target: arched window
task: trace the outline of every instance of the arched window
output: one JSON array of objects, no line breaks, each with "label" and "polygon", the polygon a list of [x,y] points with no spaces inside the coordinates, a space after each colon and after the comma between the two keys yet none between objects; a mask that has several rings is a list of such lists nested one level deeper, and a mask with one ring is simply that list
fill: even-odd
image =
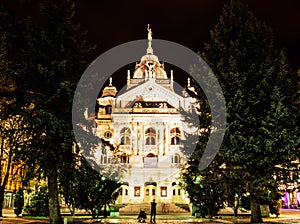
[{"label": "arched window", "polygon": [[172,159],[172,163],[177,163],[175,164],[181,163],[181,159],[179,154],[175,153],[177,154],[173,155]]},{"label": "arched window", "polygon": [[155,157],[155,155],[153,153],[149,153],[149,155],[148,153],[146,157]]},{"label": "arched window", "polygon": [[125,127],[126,128],[122,128],[122,130],[120,132],[121,141],[121,145],[130,145],[131,141],[131,132],[129,128]]},{"label": "arched window", "polygon": [[120,162],[123,163],[129,163],[129,156],[125,153],[123,153],[120,158]]},{"label": "arched window", "polygon": [[106,106],[105,109],[106,114],[111,114],[112,112],[112,106],[110,105],[108,106]]},{"label": "arched window", "polygon": [[102,151],[101,159],[100,163],[101,161],[101,164],[110,164],[111,162],[111,157],[108,155],[107,150],[105,147]]},{"label": "arched window", "polygon": [[180,142],[181,136],[181,132],[179,128],[177,127],[170,130],[171,141],[171,145],[178,145]]},{"label": "arched window", "polygon": [[151,128],[148,128],[145,132],[146,145],[155,145],[156,143],[156,133],[155,129]]}]

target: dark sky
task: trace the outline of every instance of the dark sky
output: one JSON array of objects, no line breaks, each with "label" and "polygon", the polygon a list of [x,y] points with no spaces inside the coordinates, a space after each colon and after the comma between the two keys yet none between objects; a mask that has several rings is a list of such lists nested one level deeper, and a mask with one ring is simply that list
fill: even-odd
[{"label": "dark sky", "polygon": [[[149,22],[153,32],[153,38],[169,40],[179,43],[188,47],[194,51],[201,51],[205,42],[209,40],[209,32],[217,22],[221,13],[224,3],[229,3],[229,0],[162,0],[142,1],[130,0],[126,1],[122,0],[118,1],[104,0],[83,0],[78,1],[76,18],[81,24],[83,29],[88,30],[88,37],[92,42],[97,44],[96,54],[100,54],[106,50],[123,43],[134,40],[147,38],[147,34],[146,27]],[[286,48],[289,59],[294,68],[300,68],[300,0],[287,0],[283,1],[267,0],[244,0],[248,5],[250,10],[261,20],[266,22],[273,29],[275,36],[275,40],[279,46]]]},{"label": "dark sky", "polygon": [[[147,35],[146,27],[149,22],[153,32],[153,38],[169,40],[184,45],[197,52],[202,50],[204,43],[209,40],[209,32],[217,22],[221,13],[224,3],[228,4],[230,0],[138,0],[77,0],[75,19],[81,24],[83,30],[88,31],[88,39],[93,43],[97,44],[97,48],[93,56],[96,57],[105,51],[120,44],[130,41],[140,39],[145,39]],[[266,22],[274,30],[275,40],[279,46],[284,47],[287,51],[288,58],[294,68],[300,68],[300,0],[286,0],[282,1],[268,0],[244,0],[248,5],[250,10],[261,20]],[[34,13],[38,8],[35,0],[1,0],[9,6],[11,10],[24,14]]]}]

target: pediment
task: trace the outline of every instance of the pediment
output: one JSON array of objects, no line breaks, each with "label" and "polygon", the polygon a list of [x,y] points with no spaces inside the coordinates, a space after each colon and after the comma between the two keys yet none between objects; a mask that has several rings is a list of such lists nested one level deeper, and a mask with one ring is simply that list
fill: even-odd
[{"label": "pediment", "polygon": [[[122,105],[122,107],[124,107],[129,104],[135,102],[141,101],[148,102],[167,102],[170,106],[175,108],[179,108],[180,104],[184,99],[183,97],[172,91],[154,82],[149,81],[126,92],[118,96],[117,97],[116,101],[116,105]],[[125,104],[121,102],[126,102]]]}]

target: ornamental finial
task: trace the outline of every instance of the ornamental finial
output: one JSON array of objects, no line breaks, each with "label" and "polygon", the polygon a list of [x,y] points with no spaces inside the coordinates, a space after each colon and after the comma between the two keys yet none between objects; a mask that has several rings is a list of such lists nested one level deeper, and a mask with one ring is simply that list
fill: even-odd
[{"label": "ornamental finial", "polygon": [[109,80],[109,86],[112,86],[112,77],[110,77]]},{"label": "ornamental finial", "polygon": [[153,35],[151,28],[150,29],[150,25],[149,23],[147,28],[148,34],[148,43],[147,54],[153,54],[153,50],[151,46],[152,38],[152,33]]}]

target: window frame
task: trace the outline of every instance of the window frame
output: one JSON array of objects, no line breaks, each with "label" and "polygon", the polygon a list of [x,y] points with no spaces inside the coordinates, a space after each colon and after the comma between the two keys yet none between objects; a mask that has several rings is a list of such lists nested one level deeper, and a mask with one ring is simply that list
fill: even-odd
[{"label": "window frame", "polygon": [[120,144],[123,145],[130,145],[131,143],[131,129],[128,127],[123,127],[120,131]]},{"label": "window frame", "polygon": [[152,127],[150,127],[146,129],[145,132],[145,145],[155,145],[156,143],[156,130]]},{"label": "window frame", "polygon": [[[162,186],[160,187],[161,193],[161,197],[167,197],[167,186]],[[164,193],[165,193],[165,194],[164,195]]]}]

